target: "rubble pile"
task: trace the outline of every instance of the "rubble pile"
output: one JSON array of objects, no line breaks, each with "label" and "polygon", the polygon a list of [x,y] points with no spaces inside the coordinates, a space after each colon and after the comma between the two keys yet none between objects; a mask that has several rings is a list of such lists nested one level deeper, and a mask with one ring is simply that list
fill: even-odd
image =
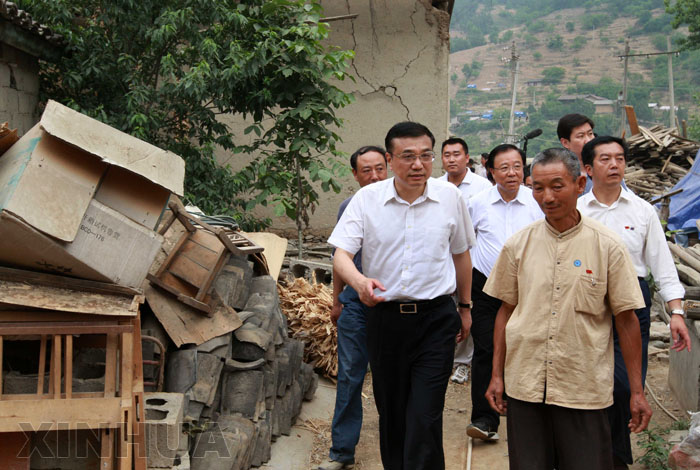
[{"label": "rubble pile", "polygon": [[75,470],[98,468],[244,470],[269,460],[271,444],[278,436],[289,434],[304,399],[312,399],[319,379],[310,365],[303,362],[304,343],[289,337],[287,320],[280,308],[276,279],[287,242],[271,241],[271,252],[245,235],[267,240],[273,234],[242,234],[237,226],[215,227],[187,213],[177,197],[183,193],[184,160],[50,100],[39,124],[18,139],[7,123],[0,126],[0,366],[0,468]]},{"label": "rubble pile", "polygon": [[700,147],[700,142],[689,140],[676,134],[676,130],[659,125],[648,128],[639,125],[640,132],[627,139],[629,150],[625,175],[625,183],[641,197],[650,200],[669,191],[688,171],[692,165],[694,157]]}]

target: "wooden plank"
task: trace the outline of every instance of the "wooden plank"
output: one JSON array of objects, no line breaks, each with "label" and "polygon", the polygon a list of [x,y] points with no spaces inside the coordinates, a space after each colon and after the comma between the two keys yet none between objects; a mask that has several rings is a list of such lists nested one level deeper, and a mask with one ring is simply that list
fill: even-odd
[{"label": "wooden plank", "polygon": [[60,398],[61,394],[61,360],[62,356],[61,349],[62,344],[61,336],[57,334],[53,334],[53,350],[51,363],[53,367],[52,376],[53,393],[55,398]]},{"label": "wooden plank", "polygon": [[2,399],[3,393],[3,372],[2,368],[3,360],[3,338],[4,337],[0,336],[0,400]]},{"label": "wooden plank", "polygon": [[103,429],[101,432],[101,442],[100,465],[100,470],[114,470],[114,457],[115,453],[114,446],[114,439],[115,429]]},{"label": "wooden plank", "polygon": [[191,240],[196,243],[219,254],[224,249],[223,244],[219,237],[213,233],[211,233],[201,229],[198,229],[197,231],[191,234]]},{"label": "wooden plank", "polygon": [[175,296],[178,301],[190,306],[209,315],[211,313],[211,309],[209,305],[195,300],[193,296],[196,295],[196,291],[189,295],[183,293],[179,290],[170,284],[175,284],[184,287],[190,292],[194,290],[195,288],[184,283],[168,273],[163,274],[164,281],[158,278],[151,276],[148,278],[152,285],[157,286]]},{"label": "wooden plank", "polygon": [[700,261],[690,254],[686,252],[685,248],[681,247],[674,243],[668,242],[669,247],[672,253],[678,257],[682,262],[696,271],[700,277]]},{"label": "wooden plank", "polygon": [[14,432],[12,433],[4,433],[0,438],[2,442],[0,446],[0,467],[4,470],[30,470],[30,456],[29,451],[31,447],[31,434],[22,432]]},{"label": "wooden plank", "polygon": [[[3,396],[3,400],[23,401],[30,401],[39,399],[42,400],[55,400],[55,396],[52,394],[46,393],[38,395],[33,393],[31,394],[6,394]],[[72,393],[72,399],[87,398],[104,398],[104,392],[82,392],[78,393]],[[66,398],[65,393],[62,393],[60,397],[62,399]]]},{"label": "wooden plank", "polygon": [[176,296],[182,294],[192,296],[196,295],[197,289],[193,286],[187,283],[167,272],[166,272],[160,277],[156,277],[149,274],[147,278],[152,284],[158,286]]},{"label": "wooden plank", "polygon": [[197,345],[201,344],[208,340],[239,328],[242,323],[235,311],[231,308],[224,305],[215,295],[212,299],[212,317],[204,317],[196,310],[179,302],[154,286],[146,286],[145,291],[147,302],[166,331],[177,347],[190,343]]},{"label": "wooden plank", "polygon": [[179,255],[171,264],[168,268],[169,273],[190,284],[198,288],[205,283],[207,279],[211,274],[212,267],[206,268],[188,258]]},{"label": "wooden plank", "polygon": [[215,265],[221,252],[224,249],[223,244],[219,243],[218,247],[214,247],[214,248],[207,246],[201,244],[190,238],[183,246],[180,251],[180,255],[187,258],[201,266],[210,268]]},{"label": "wooden plank", "polygon": [[46,364],[47,335],[43,334],[45,335],[41,335],[40,345],[38,373],[37,394],[43,394],[44,384],[44,380]]},{"label": "wooden plank", "polygon": [[118,295],[78,291],[70,289],[28,284],[24,282],[19,282],[4,280],[0,280],[0,302],[5,304],[39,309],[97,315],[122,316],[136,316],[136,311],[132,306],[134,295]]},{"label": "wooden plank", "polygon": [[120,427],[120,437],[119,466],[120,470],[132,470],[132,435],[134,414],[133,405],[133,368],[134,348],[133,333],[126,333],[121,336],[120,361],[120,384],[119,389],[121,400],[122,414],[124,418]]},{"label": "wooden plank", "polygon": [[99,429],[116,426],[121,420],[121,398],[88,398],[56,400],[6,400],[0,401],[0,432],[19,432],[29,430],[46,430],[57,429],[60,424],[60,430],[87,429]]},{"label": "wooden plank", "polygon": [[72,370],[73,356],[73,336],[69,334],[65,336],[65,363],[64,370],[65,368],[64,378],[65,396],[68,400],[72,398],[72,376],[73,368]]},{"label": "wooden plank", "polygon": [[7,280],[16,282],[20,281],[43,286],[105,294],[132,296],[142,294],[139,290],[128,287],[115,284],[87,280],[55,275],[5,267],[0,267],[0,280]]},{"label": "wooden plank", "polygon": [[640,129],[639,128],[638,123],[634,109],[634,107],[629,105],[624,106],[628,123],[630,128],[630,132],[632,135],[636,135],[640,133]]},{"label": "wooden plank", "polygon": [[94,334],[123,333],[130,332],[132,327],[127,324],[121,325],[110,323],[68,322],[44,322],[42,323],[0,323],[0,335],[41,335],[50,333],[55,335],[78,334]]},{"label": "wooden plank", "polygon": [[217,275],[228,261],[230,255],[227,251],[226,253],[221,253],[217,263],[202,284],[199,285],[199,290],[196,296],[195,295],[195,300],[200,301],[206,301],[211,286],[214,280]]},{"label": "wooden plank", "polygon": [[207,303],[199,301],[191,297],[181,294],[177,296],[178,301],[179,301],[202,312],[208,316],[211,316],[212,311],[210,306]]},{"label": "wooden plank", "polygon": [[179,250],[184,243],[188,240],[189,236],[189,232],[184,232],[173,246],[167,256],[158,269],[155,274],[156,277],[158,277],[163,273],[164,273],[172,261],[177,255]]},{"label": "wooden plank", "polygon": [[65,312],[59,312],[40,310],[0,310],[0,326],[4,323],[20,323],[29,322],[33,323],[48,322],[84,322],[90,319],[95,319],[101,321],[106,321],[113,320],[116,325],[116,320],[124,317],[101,316],[86,314],[81,314]]}]

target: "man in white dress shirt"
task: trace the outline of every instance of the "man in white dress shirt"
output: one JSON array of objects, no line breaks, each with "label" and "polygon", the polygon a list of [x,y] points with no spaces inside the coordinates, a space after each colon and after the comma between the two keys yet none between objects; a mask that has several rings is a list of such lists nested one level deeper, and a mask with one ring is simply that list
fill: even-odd
[{"label": "man in white dress shirt", "polygon": [[[582,176],[586,176],[581,156],[583,146],[594,138],[594,122],[586,116],[581,114],[574,113],[563,116],[558,122],[557,129],[557,134],[563,147],[569,150],[578,157],[581,168]],[[592,187],[592,182],[588,176],[586,182],[586,186],[584,190],[584,194],[589,192]]]},{"label": "man in white dress shirt", "polygon": [[[462,138],[452,137],[442,143],[441,159],[445,173],[438,179],[452,183],[460,189],[467,200],[482,191],[492,187],[491,183],[486,179],[469,170],[468,163],[470,158],[467,144]],[[467,340],[456,344],[454,363],[455,369],[450,379],[454,383],[464,383],[468,381],[468,366],[472,360],[474,348],[471,336]]]},{"label": "man in white dress shirt", "polygon": [[[395,177],[363,187],[355,194],[328,240],[335,247],[334,270],[346,283],[356,290],[362,302],[369,307],[367,318],[367,340],[375,401],[379,415],[380,447],[383,465],[386,470],[418,469],[440,470],[445,468],[442,441],[442,416],[446,389],[452,367],[455,336],[459,342],[468,336],[471,323],[471,262],[468,250],[474,245],[474,236],[466,202],[455,185],[431,178],[435,139],[427,127],[413,122],[402,122],[392,127],[385,138],[386,156]],[[352,261],[353,255],[361,248],[363,273],[359,272]],[[450,295],[456,290],[460,306],[456,310]]]},{"label": "man in white dress shirt", "polygon": [[498,439],[499,414],[491,408],[485,396],[492,374],[493,345],[494,323],[501,301],[484,293],[482,289],[507,239],[515,232],[544,216],[530,189],[522,185],[524,176],[525,156],[521,150],[511,144],[502,144],[492,150],[486,163],[497,185],[469,199],[469,210],[476,235],[476,244],[472,251],[473,272],[472,277],[473,323],[471,331],[474,343],[474,355],[472,367],[472,408],[471,423],[466,430],[470,437],[486,440]]},{"label": "man in white dress shirt", "polygon": [[[691,347],[682,307],[682,302],[685,292],[680,282],[662,227],[655,210],[651,205],[622,186],[628,148],[622,139],[610,136],[600,136],[590,141],[582,149],[582,159],[587,173],[593,182],[593,189],[578,200],[577,207],[581,214],[595,219],[617,233],[628,248],[638,276],[646,307],[635,311],[639,321],[642,339],[642,383],[644,383],[647,368],[651,301],[649,287],[645,279],[649,269],[661,296],[672,312],[670,326],[673,339],[672,349],[679,351]],[[627,425],[630,418],[629,408],[630,388],[617,334],[615,330],[615,366],[614,403],[608,410],[613,443],[613,450],[616,469],[625,469],[632,461],[629,429]]]}]

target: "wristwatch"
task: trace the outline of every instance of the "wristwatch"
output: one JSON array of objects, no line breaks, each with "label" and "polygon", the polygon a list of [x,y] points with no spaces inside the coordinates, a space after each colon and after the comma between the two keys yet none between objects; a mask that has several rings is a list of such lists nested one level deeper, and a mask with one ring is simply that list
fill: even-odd
[{"label": "wristwatch", "polygon": [[461,308],[467,308],[472,309],[473,307],[473,301],[471,300],[467,302],[469,303],[458,302],[458,307]]},{"label": "wristwatch", "polygon": [[671,311],[671,315],[679,315],[683,317],[687,316],[686,315],[685,310],[681,309],[674,309],[672,310]]}]

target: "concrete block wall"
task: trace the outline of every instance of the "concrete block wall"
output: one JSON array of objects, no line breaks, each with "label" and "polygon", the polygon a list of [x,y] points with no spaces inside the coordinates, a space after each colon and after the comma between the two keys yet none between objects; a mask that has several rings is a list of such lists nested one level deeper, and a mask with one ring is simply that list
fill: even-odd
[{"label": "concrete block wall", "polygon": [[38,102],[39,88],[39,67],[37,58],[6,44],[0,43],[0,123],[7,121],[11,128],[17,128],[20,137],[38,121],[39,116],[36,110]]}]

